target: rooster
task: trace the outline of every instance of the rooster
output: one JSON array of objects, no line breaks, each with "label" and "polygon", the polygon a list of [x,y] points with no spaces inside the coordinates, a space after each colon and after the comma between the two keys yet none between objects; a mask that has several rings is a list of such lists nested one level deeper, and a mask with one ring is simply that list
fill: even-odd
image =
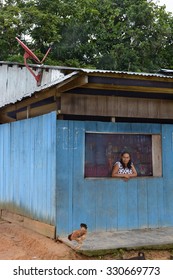
[{"label": "rooster", "polygon": [[70,241],[75,240],[79,245],[75,248],[78,249],[82,246],[82,244],[86,237],[87,231],[87,225],[83,223],[80,224],[80,229],[73,231],[70,235],[69,233],[68,238]]}]

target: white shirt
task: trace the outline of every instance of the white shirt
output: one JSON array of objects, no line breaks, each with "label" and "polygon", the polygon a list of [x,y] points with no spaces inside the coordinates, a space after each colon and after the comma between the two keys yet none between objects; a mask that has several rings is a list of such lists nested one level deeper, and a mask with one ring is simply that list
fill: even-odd
[{"label": "white shirt", "polygon": [[119,166],[118,174],[133,174],[133,172],[131,168],[129,169],[128,167],[124,168],[123,169],[123,164],[122,166],[121,162],[116,162],[114,165],[114,166],[117,165]]}]

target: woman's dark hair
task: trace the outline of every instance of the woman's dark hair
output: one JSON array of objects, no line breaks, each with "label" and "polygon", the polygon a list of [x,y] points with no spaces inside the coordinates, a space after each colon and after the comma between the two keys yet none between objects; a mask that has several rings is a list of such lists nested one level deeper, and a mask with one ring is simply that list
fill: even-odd
[{"label": "woman's dark hair", "polygon": [[132,162],[131,161],[131,156],[129,152],[124,151],[124,152],[121,153],[121,157],[120,162],[122,165],[124,169],[126,167],[123,162],[122,160],[122,156],[125,154],[128,154],[130,157],[130,159],[127,165],[128,168],[131,169]]}]

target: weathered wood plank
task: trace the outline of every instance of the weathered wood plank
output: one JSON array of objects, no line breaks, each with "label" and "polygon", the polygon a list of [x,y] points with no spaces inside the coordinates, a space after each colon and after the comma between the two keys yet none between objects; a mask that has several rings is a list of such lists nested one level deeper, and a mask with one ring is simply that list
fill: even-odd
[{"label": "weathered wood plank", "polygon": [[54,111],[56,111],[57,107],[56,103],[54,102],[55,103],[40,106],[35,108],[31,108],[28,110],[24,110],[26,111],[19,112],[16,114],[17,118],[17,120],[20,120],[33,117],[38,116],[42,114],[44,114]]},{"label": "weathered wood plank", "polygon": [[0,123],[7,123],[16,121],[16,119],[9,117],[9,116],[4,114],[0,114]]},{"label": "weathered wood plank", "polygon": [[152,135],[152,154],[153,170],[153,176],[162,176],[162,159],[161,142],[161,135]]},{"label": "weathered wood plank", "polygon": [[15,111],[19,110],[20,109],[35,103],[42,100],[46,99],[53,96],[56,96],[58,92],[57,91],[55,88],[50,88],[44,91],[38,92],[37,92],[30,97],[27,97],[19,102],[18,102],[15,104],[5,106],[2,110],[1,108],[1,112],[4,113]]},{"label": "weathered wood plank", "polygon": [[86,76],[82,76],[76,77],[77,76],[71,78],[72,80],[65,84],[63,83],[56,86],[56,87],[60,93],[61,92],[68,91],[68,90],[78,87],[80,87],[88,83],[88,77]]},{"label": "weathered wood plank", "polygon": [[[104,77],[110,77],[119,79],[120,78],[126,80],[134,80],[158,82],[163,82],[172,83],[172,78],[167,76],[162,75],[164,76],[159,75],[158,77],[154,75],[136,75],[135,73],[130,75],[128,74],[130,73],[117,72],[119,73],[111,72],[105,72],[104,75]],[[92,74],[92,72],[87,74],[89,75],[87,76],[92,77],[97,76],[102,78],[103,77],[103,73],[101,72],[99,73],[98,71],[97,73],[93,72]]]},{"label": "weathered wood plank", "polygon": [[44,223],[39,221],[33,220],[24,216],[14,213],[4,209],[1,209],[1,218],[10,222],[14,222],[18,224],[23,227],[27,228],[43,235],[49,237],[53,239],[55,238],[55,226]]},{"label": "weathered wood plank", "polygon": [[153,93],[161,94],[165,93],[169,94],[173,94],[173,90],[172,88],[168,88],[150,87],[140,86],[122,85],[104,84],[100,84],[93,83],[83,86],[86,88],[105,90],[127,91],[136,92]]},{"label": "weathered wood plank", "polygon": [[121,117],[147,118],[166,119],[173,119],[173,100],[161,100],[157,99],[137,98],[132,98],[112,96],[98,96],[88,95],[68,94],[64,94],[61,98],[61,114],[88,115],[98,116]]}]

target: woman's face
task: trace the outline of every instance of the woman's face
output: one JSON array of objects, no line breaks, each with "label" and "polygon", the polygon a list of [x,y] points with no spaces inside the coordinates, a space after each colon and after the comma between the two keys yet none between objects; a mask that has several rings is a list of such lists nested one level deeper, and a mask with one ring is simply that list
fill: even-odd
[{"label": "woman's face", "polygon": [[126,165],[127,165],[130,159],[130,155],[128,153],[124,153],[122,156],[122,162]]}]

